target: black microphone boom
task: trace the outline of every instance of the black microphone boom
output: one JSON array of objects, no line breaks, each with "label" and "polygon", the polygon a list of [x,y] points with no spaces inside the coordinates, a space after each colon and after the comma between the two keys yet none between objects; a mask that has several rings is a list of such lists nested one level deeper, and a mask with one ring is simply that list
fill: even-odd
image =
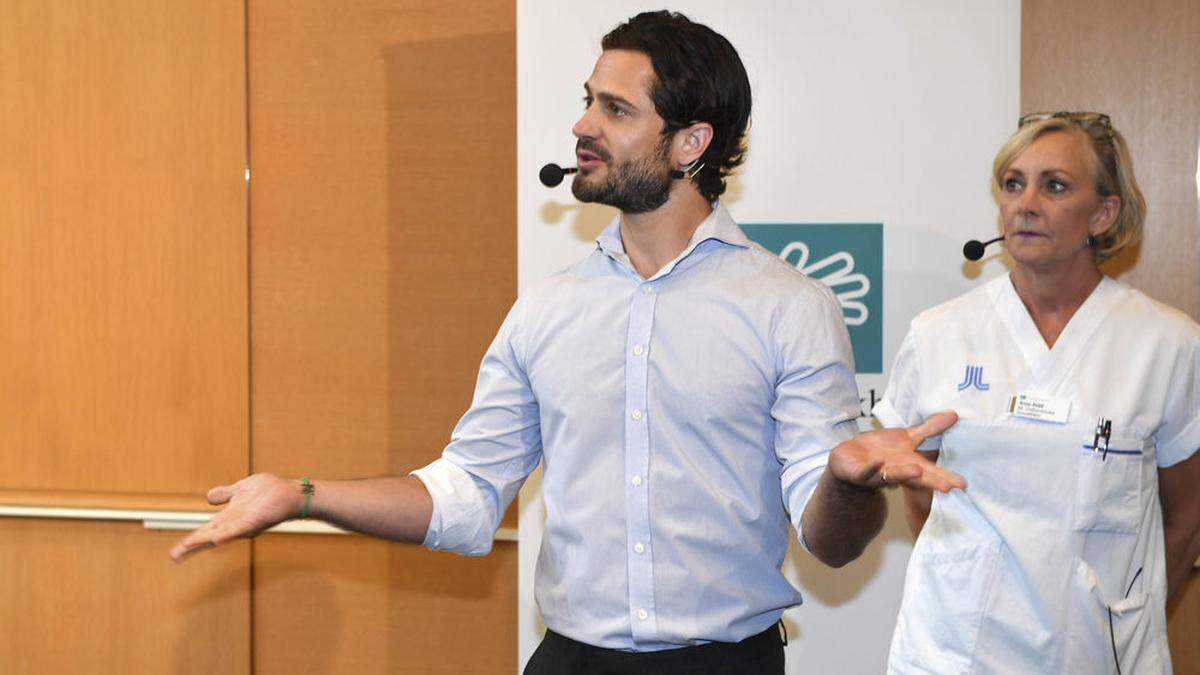
[{"label": "black microphone boom", "polygon": [[565,168],[553,163],[548,163],[542,167],[539,173],[539,180],[547,187],[554,187],[562,183],[565,174],[570,174],[578,171],[577,167],[569,167]]},{"label": "black microphone boom", "polygon": [[986,247],[1005,238],[1000,236],[986,242],[982,242],[973,239],[965,243],[962,250],[965,258],[971,261],[977,261],[982,258]]}]

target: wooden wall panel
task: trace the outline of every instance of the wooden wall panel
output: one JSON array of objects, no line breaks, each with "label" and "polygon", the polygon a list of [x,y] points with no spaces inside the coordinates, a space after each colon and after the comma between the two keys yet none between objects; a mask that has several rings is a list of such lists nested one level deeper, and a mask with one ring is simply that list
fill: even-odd
[{"label": "wooden wall panel", "polygon": [[[1129,254],[1122,254],[1105,266],[1106,270],[1155,297],[1200,319],[1200,215],[1197,210],[1200,170],[1197,153],[1200,138],[1200,22],[1200,4],[1192,0],[1149,0],[1133,3],[1110,0],[1025,0],[1022,4],[1022,113],[1051,110],[1094,110],[1108,113],[1130,144],[1137,175],[1149,205],[1144,243]],[[1169,613],[1169,630],[1176,673],[1200,673],[1200,655],[1195,638],[1200,632],[1200,584],[1193,573],[1190,586]]]},{"label": "wooden wall panel", "polygon": [[255,541],[255,674],[262,675],[359,675],[370,673],[427,675],[440,674],[512,673],[516,666],[516,606],[517,546],[512,543],[498,543],[489,557],[469,558],[355,537],[281,535],[263,537]]},{"label": "wooden wall panel", "polygon": [[1197,214],[1200,128],[1200,4],[1193,0],[1149,0],[1133,3],[1117,0],[1026,0],[1022,5],[1022,113],[1049,110],[1094,110],[1108,113],[1131,146],[1137,176],[1149,204],[1144,243],[1129,255],[1123,254],[1105,268],[1152,296],[1200,319],[1200,218]]},{"label": "wooden wall panel", "polygon": [[1200,675],[1200,610],[1200,569],[1194,569],[1184,589],[1168,611],[1168,634],[1176,675]]},{"label": "wooden wall panel", "polygon": [[249,542],[239,542],[190,560],[186,565],[174,565],[165,554],[178,532],[149,531],[135,523],[0,519],[0,665],[1,672],[33,675],[66,673],[79,674],[171,673],[175,675],[248,674],[250,670]]},{"label": "wooden wall panel", "polygon": [[[436,458],[470,399],[479,360],[516,295],[515,156],[515,7],[512,0],[363,0],[358,2],[253,0],[248,4],[251,172],[252,453],[254,470],[332,478],[404,473]],[[488,559],[473,560],[358,539],[265,539],[256,544],[255,659],[260,672],[510,672],[516,662],[516,548],[502,543]]]},{"label": "wooden wall panel", "polygon": [[515,296],[515,11],[512,1],[451,2],[375,0],[353,3],[260,1],[250,3],[252,292],[253,448],[255,470],[336,477],[405,472],[436,458],[469,400],[480,359]]},{"label": "wooden wall panel", "polygon": [[0,336],[0,489],[112,492],[199,493],[215,481],[245,472],[248,436],[244,10],[241,3],[53,0],[6,0],[0,8]]}]

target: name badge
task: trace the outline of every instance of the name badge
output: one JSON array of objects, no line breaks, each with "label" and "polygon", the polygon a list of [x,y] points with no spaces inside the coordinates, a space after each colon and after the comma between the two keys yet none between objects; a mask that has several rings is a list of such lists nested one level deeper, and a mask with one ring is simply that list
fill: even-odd
[{"label": "name badge", "polygon": [[1010,399],[1009,412],[1014,416],[1034,420],[1065,424],[1068,420],[1071,403],[1070,399],[1057,398],[1035,394],[1022,393],[1014,396]]}]

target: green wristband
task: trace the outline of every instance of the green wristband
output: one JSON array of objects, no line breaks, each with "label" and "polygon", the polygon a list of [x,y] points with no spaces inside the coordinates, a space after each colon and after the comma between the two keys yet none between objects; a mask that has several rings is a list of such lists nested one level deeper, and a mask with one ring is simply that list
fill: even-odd
[{"label": "green wristband", "polygon": [[310,511],[312,496],[315,492],[315,487],[310,481],[308,477],[301,477],[301,493],[305,495],[305,502],[301,513],[299,517],[303,519],[308,517]]}]

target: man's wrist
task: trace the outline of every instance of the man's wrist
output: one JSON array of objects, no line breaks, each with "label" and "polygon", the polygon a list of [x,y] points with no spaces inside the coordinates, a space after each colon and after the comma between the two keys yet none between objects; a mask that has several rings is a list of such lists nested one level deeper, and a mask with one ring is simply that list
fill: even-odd
[{"label": "man's wrist", "polygon": [[302,477],[301,482],[301,492],[305,498],[303,509],[301,513],[301,518],[307,518],[311,513],[312,501],[315,494],[315,487],[308,477]]}]

